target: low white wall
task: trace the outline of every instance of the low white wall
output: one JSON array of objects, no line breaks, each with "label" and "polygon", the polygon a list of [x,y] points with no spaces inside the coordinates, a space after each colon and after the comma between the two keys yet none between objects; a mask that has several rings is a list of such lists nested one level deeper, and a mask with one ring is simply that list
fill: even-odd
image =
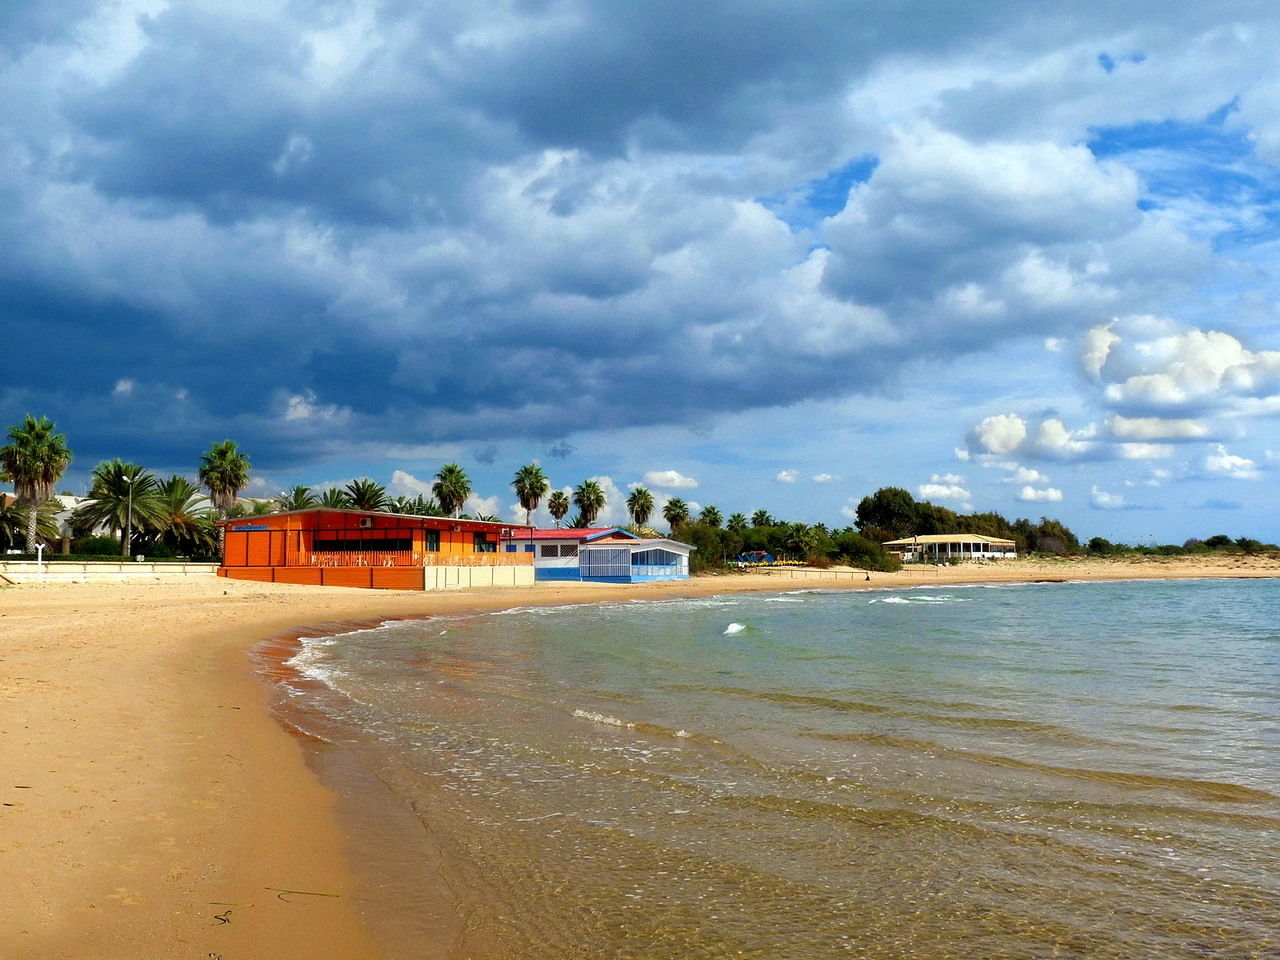
[{"label": "low white wall", "polygon": [[196,563],[94,562],[44,562],[42,577],[35,561],[19,561],[0,561],[0,576],[14,583],[55,582],[106,582],[139,579],[166,579],[175,577],[216,576],[218,564]]},{"label": "low white wall", "polygon": [[532,586],[536,578],[533,565],[505,566],[424,566],[424,590],[513,586]]}]

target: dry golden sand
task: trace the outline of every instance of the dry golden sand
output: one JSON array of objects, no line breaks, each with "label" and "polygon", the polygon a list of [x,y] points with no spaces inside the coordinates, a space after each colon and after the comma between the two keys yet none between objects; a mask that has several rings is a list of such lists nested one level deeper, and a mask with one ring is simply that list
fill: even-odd
[{"label": "dry golden sand", "polygon": [[[0,855],[0,959],[52,957],[139,958],[359,958],[379,955],[362,925],[355,881],[344,858],[345,840],[333,814],[334,797],[308,772],[301,747],[266,711],[270,690],[253,675],[245,651],[259,640],[315,625],[546,604],[811,587],[868,587],[861,573],[786,571],[778,575],[723,575],[674,584],[595,586],[572,584],[441,594],[412,594],[259,584],[215,579],[147,583],[27,585],[0,588]],[[1268,558],[1140,561],[1052,561],[970,565],[872,576],[871,587],[1019,580],[1279,576],[1280,562]]]}]

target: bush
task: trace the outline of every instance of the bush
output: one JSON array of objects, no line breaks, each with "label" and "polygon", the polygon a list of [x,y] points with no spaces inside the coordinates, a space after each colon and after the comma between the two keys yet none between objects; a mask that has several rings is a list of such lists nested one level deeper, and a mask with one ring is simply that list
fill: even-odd
[{"label": "bush", "polygon": [[121,544],[117,539],[107,536],[87,536],[73,541],[72,546],[72,552],[77,555],[96,556],[119,556]]}]

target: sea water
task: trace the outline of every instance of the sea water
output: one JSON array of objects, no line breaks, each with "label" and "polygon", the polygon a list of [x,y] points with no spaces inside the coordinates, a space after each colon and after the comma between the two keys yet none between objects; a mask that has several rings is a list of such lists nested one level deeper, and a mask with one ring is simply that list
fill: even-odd
[{"label": "sea water", "polygon": [[291,720],[339,744],[390,791],[435,852],[429,863],[399,862],[395,877],[365,877],[365,888],[391,892],[400,911],[447,890],[452,956],[520,958],[871,957],[1280,957],[1280,581],[1183,581],[1028,585],[738,596],[548,608],[412,622],[305,640],[293,660]]}]

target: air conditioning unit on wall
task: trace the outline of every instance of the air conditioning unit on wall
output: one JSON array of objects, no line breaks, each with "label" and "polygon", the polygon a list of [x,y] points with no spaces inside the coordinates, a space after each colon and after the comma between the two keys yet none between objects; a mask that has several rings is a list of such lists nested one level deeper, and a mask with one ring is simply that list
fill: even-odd
[{"label": "air conditioning unit on wall", "polygon": [[358,525],[360,529],[372,529],[374,525],[374,517],[360,517]]}]

